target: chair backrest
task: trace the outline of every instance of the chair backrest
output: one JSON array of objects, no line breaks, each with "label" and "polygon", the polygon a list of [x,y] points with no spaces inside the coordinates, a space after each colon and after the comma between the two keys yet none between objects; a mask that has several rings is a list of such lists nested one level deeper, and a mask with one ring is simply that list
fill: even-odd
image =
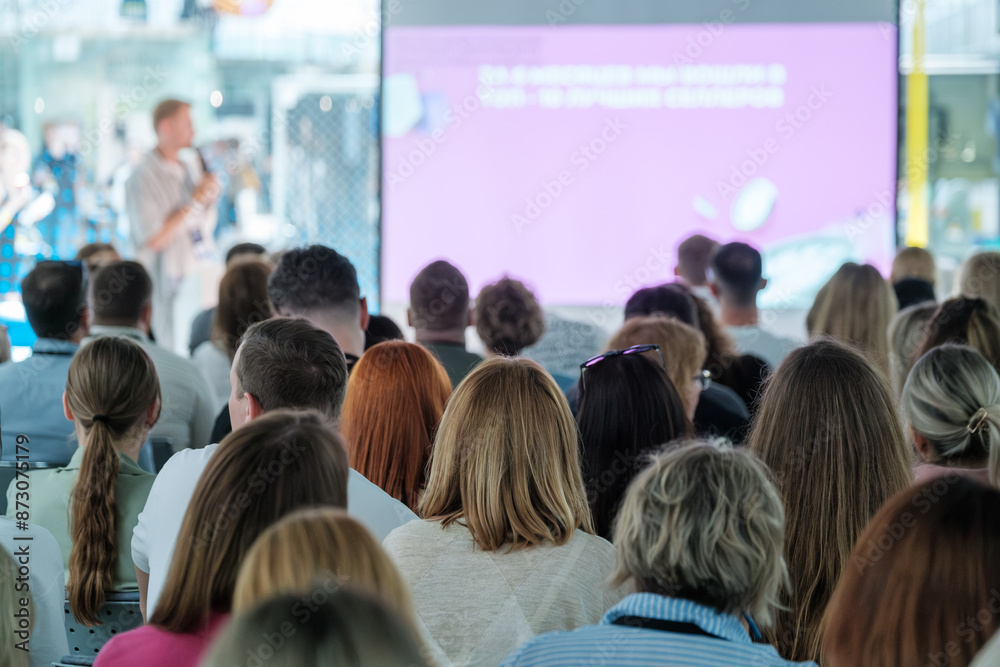
[{"label": "chair backrest", "polygon": [[[27,462],[28,475],[30,476],[30,471],[60,467],[60,464],[41,462],[33,462],[0,460],[0,514],[6,514],[7,504],[7,499],[6,492],[12,481],[16,480],[18,468]],[[24,473],[20,479],[25,479]]]},{"label": "chair backrest", "polygon": [[[70,657],[77,659],[93,659],[106,642],[114,635],[142,626],[143,622],[139,606],[139,592],[129,593],[108,593],[108,599],[97,614],[104,624],[91,627],[82,624],[74,617],[67,602],[65,606],[65,626],[70,653]],[[63,663],[70,664],[81,664],[72,662],[68,663],[64,658]]]},{"label": "chair backrest", "polygon": [[150,437],[149,441],[152,446],[152,454],[155,468],[155,472],[159,472],[168,459],[174,454],[173,444],[171,438],[161,437]]}]

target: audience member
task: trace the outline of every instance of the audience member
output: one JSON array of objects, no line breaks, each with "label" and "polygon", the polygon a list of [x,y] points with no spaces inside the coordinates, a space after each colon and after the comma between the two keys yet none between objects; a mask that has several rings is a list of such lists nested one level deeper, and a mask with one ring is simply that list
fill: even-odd
[{"label": "audience member", "polygon": [[535,295],[520,281],[505,277],[498,281],[482,288],[476,299],[475,314],[475,324],[477,333],[484,344],[487,356],[518,356],[523,349],[532,345],[540,339],[545,329],[544,316]]},{"label": "audience member", "polygon": [[581,473],[576,426],[565,399],[553,380],[536,362],[520,358],[496,357],[480,363],[458,387],[447,405],[432,451],[426,489],[420,503],[421,521],[414,521],[392,532],[383,543],[412,589],[417,615],[453,664],[497,664],[520,643],[538,633],[595,622],[622,594],[602,586],[613,565],[613,548],[594,534]]},{"label": "audience member", "polygon": [[[646,456],[671,441],[692,435],[691,425],[680,396],[663,369],[664,361],[658,346],[642,345],[612,351],[593,358],[584,364],[577,417],[583,456],[583,476],[597,535],[610,540],[612,526],[621,500],[628,485],[647,463]],[[687,326],[677,322],[665,321],[678,327]]]},{"label": "audience member", "polygon": [[365,351],[379,343],[394,340],[405,340],[405,336],[399,326],[390,318],[384,315],[370,315],[368,325],[365,331]]},{"label": "audience member", "polygon": [[185,547],[174,554],[163,594],[147,625],[115,636],[99,651],[94,667],[141,664],[146,667],[198,665],[199,658],[229,616],[239,568],[255,539],[279,519],[297,509],[320,506],[346,507],[348,465],[342,440],[319,413],[279,410],[255,420],[223,441],[199,478],[177,541]]},{"label": "audience member", "polygon": [[988,464],[991,452],[1000,453],[1000,377],[990,363],[971,347],[946,344],[931,350],[916,362],[902,392],[902,407],[910,429],[910,435],[922,462],[914,470],[916,483],[956,474],[966,475],[983,484],[990,484]]},{"label": "audience member", "polygon": [[390,341],[375,346],[359,361],[348,382],[341,421],[341,431],[347,443],[351,467],[399,501],[416,510],[425,482],[425,470],[436,430],[451,392],[451,385],[444,367],[424,347],[402,341]]},{"label": "audience member", "polygon": [[0,610],[2,614],[0,621],[0,636],[4,637],[0,645],[0,663],[7,667],[29,667],[29,650],[34,648],[28,640],[19,647],[19,638],[17,633],[23,629],[19,627],[19,617],[22,613],[27,625],[31,624],[30,618],[33,610],[29,598],[17,590],[17,577],[18,567],[14,560],[6,550],[0,549]]},{"label": "audience member", "polygon": [[715,303],[715,299],[709,285],[707,272],[710,266],[712,256],[720,246],[719,242],[700,234],[695,234],[682,241],[677,248],[677,264],[673,273],[691,290],[694,295],[705,300],[709,304]]},{"label": "audience member", "polygon": [[72,359],[87,332],[86,290],[82,266],[69,262],[41,261],[24,279],[21,285],[22,299],[28,322],[38,339],[32,346],[32,356],[20,362],[6,362],[0,365],[0,437],[3,460],[15,461],[17,437],[27,438],[29,460],[66,466],[76,450],[73,425],[64,418],[61,399]]},{"label": "audience member", "polygon": [[679,284],[665,284],[660,286],[640,288],[628,300],[625,305],[624,316],[626,321],[634,317],[657,315],[665,315],[696,328],[699,326],[697,308],[692,295],[686,288]]},{"label": "audience member", "polygon": [[407,313],[407,323],[415,329],[415,341],[428,349],[441,361],[447,371],[453,387],[457,387],[468,372],[481,361],[482,357],[466,350],[465,329],[475,323],[470,306],[470,295],[467,279],[458,268],[443,260],[438,260],[423,268],[414,279],[410,287],[410,306]]},{"label": "audience member", "polygon": [[[266,264],[273,270],[273,264],[268,257],[266,248],[256,243],[240,243],[235,245],[227,252],[225,260],[226,271],[245,261],[259,261]],[[211,340],[214,326],[216,307],[201,311],[192,322],[188,347],[190,356],[193,356],[196,349],[204,343]]]},{"label": "audience member", "polygon": [[771,366],[776,366],[796,345],[795,341],[777,336],[760,327],[757,294],[767,286],[767,281],[763,276],[763,262],[759,251],[746,243],[729,243],[719,248],[712,256],[710,271],[710,286],[720,305],[720,317],[728,332],[735,340],[740,352],[758,357]]},{"label": "audience member", "polygon": [[80,248],[76,254],[75,260],[83,262],[88,274],[93,274],[100,268],[111,263],[121,261],[122,258],[116,248],[111,243],[90,243]]},{"label": "audience member", "polygon": [[168,440],[174,452],[189,448],[201,448],[208,444],[214,416],[214,398],[202,374],[194,363],[151,341],[149,337],[152,314],[152,297],[153,289],[149,275],[138,262],[124,261],[104,266],[93,276],[89,296],[91,318],[90,337],[114,336],[127,338],[137,342],[152,360],[159,378],[162,406],[160,418],[149,435]]},{"label": "audience member", "polygon": [[784,510],[765,466],[744,451],[718,448],[712,444],[695,442],[660,455],[629,486],[615,528],[617,571],[615,582],[631,583],[635,591],[607,612],[598,625],[544,635],[524,644],[503,663],[507,666],[587,665],[598,655],[608,664],[627,665],[682,664],[688,666],[788,666],[772,646],[760,645],[758,626],[771,627],[781,606],[780,593],[788,587],[788,575],[782,555],[784,536]]},{"label": "audience member", "polygon": [[231,390],[229,379],[233,358],[240,338],[250,325],[271,318],[274,313],[268,294],[268,279],[273,267],[269,264],[259,261],[236,262],[226,272],[219,285],[219,304],[214,310],[211,339],[199,345],[192,355],[192,360],[200,368],[216,399],[214,407],[216,411],[226,406]]},{"label": "audience member", "polygon": [[1000,252],[994,251],[987,251],[974,254],[963,262],[956,277],[956,293],[961,296],[985,299],[995,310],[1000,311]]},{"label": "audience member", "polygon": [[834,275],[819,291],[806,319],[807,329],[811,338],[822,335],[829,335],[856,348],[873,359],[883,373],[888,373],[889,363],[888,325],[898,310],[897,302],[890,286],[875,267],[848,262],[842,265]]},{"label": "audience member", "polygon": [[996,613],[1000,576],[1000,491],[959,477],[930,481],[894,496],[875,516],[861,536],[831,600],[826,621],[823,665],[831,667],[922,665],[968,666],[998,628]]},{"label": "audience member", "polygon": [[[68,653],[67,635],[64,622],[64,603],[65,591],[64,564],[58,543],[48,530],[33,523],[23,523],[0,515],[0,550],[15,558],[23,556],[26,544],[30,553],[30,564],[26,577],[22,577],[14,586],[27,584],[27,591],[18,591],[16,608],[10,608],[4,603],[0,603],[6,620],[17,621],[21,598],[30,599],[30,608],[28,612],[30,618],[29,639],[26,665],[30,663],[30,667],[48,667]],[[5,637],[5,647],[0,648],[0,664],[10,665],[3,653],[4,648],[13,649],[14,643],[12,629],[4,629],[0,621],[0,636]],[[29,481],[22,477],[22,488],[30,492]]]},{"label": "audience member", "polygon": [[986,299],[965,297],[955,297],[942,303],[925,327],[926,332],[922,342],[914,356],[914,361],[932,349],[945,343],[953,343],[967,345],[974,348],[988,360],[1000,374],[1000,314]]},{"label": "audience member", "polygon": [[276,629],[289,628],[287,634],[282,634],[280,648],[267,651],[266,667],[371,667],[424,667],[428,665],[415,638],[398,615],[380,599],[345,588],[341,588],[314,603],[298,594],[283,594],[265,601],[235,618],[221,634],[202,663],[202,667],[233,667],[268,646],[261,641]]},{"label": "audience member", "polygon": [[897,252],[892,265],[890,281],[897,298],[899,309],[903,309],[922,302],[936,300],[935,291],[936,271],[934,259],[930,252],[923,248],[913,247],[904,247]]},{"label": "audience member", "polygon": [[927,325],[937,310],[937,302],[927,301],[902,308],[890,322],[888,330],[890,349],[889,364],[890,376],[897,397],[901,394],[908,375],[916,359],[915,354],[923,343]]},{"label": "audience member", "polygon": [[[273,318],[251,326],[244,335],[235,357],[230,378],[233,390],[228,408],[236,431],[266,413],[279,408],[316,409],[334,424],[338,422],[346,389],[348,372],[343,353],[330,334],[301,319]],[[186,450],[172,457],[159,473],[133,533],[132,550],[143,604],[148,610],[147,619],[155,610],[179,535],[184,514],[190,503],[199,477],[214,458],[218,444],[196,450]],[[405,505],[393,499],[357,472],[350,469],[348,480],[349,511],[381,540],[393,529],[417,517]]]},{"label": "audience member", "polygon": [[[51,532],[59,545],[66,570],[69,607],[77,620],[89,626],[99,623],[97,615],[109,591],[137,590],[136,576],[129,549],[133,529],[155,477],[138,467],[138,454],[160,413],[160,388],[154,364],[139,345],[125,338],[105,337],[85,345],[72,359],[63,400],[66,418],[73,423],[80,446],[66,467],[30,472],[30,518]],[[19,514],[17,478],[7,489],[7,515],[14,518]]]},{"label": "audience member", "polygon": [[749,440],[749,447],[775,474],[786,511],[785,558],[793,584],[773,630],[765,634],[785,659],[817,661],[821,655],[823,614],[838,579],[848,565],[848,555],[870,519],[890,497],[912,483],[911,460],[888,380],[875,364],[857,350],[829,338],[821,338],[791,352],[769,378]]}]

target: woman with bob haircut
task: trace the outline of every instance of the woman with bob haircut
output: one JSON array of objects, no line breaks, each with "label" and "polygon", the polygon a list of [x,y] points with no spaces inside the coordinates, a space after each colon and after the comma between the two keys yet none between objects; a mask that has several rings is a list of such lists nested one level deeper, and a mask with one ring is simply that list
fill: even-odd
[{"label": "woman with bob haircut", "polygon": [[837,581],[847,566],[850,552],[868,522],[888,499],[912,483],[912,460],[887,378],[863,353],[827,337],[790,352],[768,380],[758,414],[749,438],[749,448],[774,472],[786,511],[785,556],[791,580],[791,590],[772,630],[764,634],[785,659],[801,661],[819,659],[822,641],[822,618]]},{"label": "woman with bob haircut", "polygon": [[984,484],[990,484],[990,457],[1000,453],[1000,377],[989,362],[972,347],[946,344],[929,351],[915,363],[903,390],[902,405],[914,445],[923,462],[914,470],[916,483],[953,474],[965,475]]},{"label": "woman with bob haircut", "polygon": [[249,422],[226,437],[211,458],[199,480],[183,522],[163,592],[148,625],[114,636],[98,654],[94,667],[141,664],[145,667],[194,666],[230,613],[238,569],[256,538],[278,520],[297,509],[320,506],[346,507],[348,464],[342,440],[319,413],[307,411],[274,410]]},{"label": "woman with bob haircut", "polygon": [[663,370],[659,349],[642,353],[648,344],[609,352],[587,361],[582,377],[577,420],[580,431],[584,464],[584,479],[597,534],[610,540],[612,526],[621,500],[631,480],[645,467],[647,455],[673,440],[693,434],[680,397]]},{"label": "woman with bob haircut", "polygon": [[[235,665],[261,664],[270,667],[424,667],[428,665],[410,628],[384,600],[367,592],[346,587],[335,590],[322,602],[303,610],[301,594],[286,593],[265,600],[235,617],[218,638],[202,663],[201,667],[231,667]],[[267,656],[256,663],[249,662],[248,656]]]},{"label": "woman with bob haircut", "polygon": [[824,667],[894,667],[902,665],[930,665],[967,666],[997,629],[1000,604],[1000,491],[958,476],[930,481],[896,495],[874,518],[859,540],[828,607],[824,645]]},{"label": "woman with bob haircut", "polygon": [[652,457],[652,462],[629,486],[614,528],[617,559],[616,583],[631,583],[636,590],[606,613],[600,624],[536,637],[517,650],[504,664],[517,667],[589,664],[593,656],[602,656],[606,664],[625,665],[679,664],[694,666],[789,665],[772,646],[752,643],[759,638],[758,625],[769,628],[775,621],[781,590],[787,588],[788,576],[783,558],[784,514],[781,500],[765,466],[744,450],[720,448],[710,442],[694,440]]},{"label": "woman with bob haircut", "polygon": [[891,286],[874,266],[849,262],[842,265],[824,286],[820,289],[806,318],[807,329],[811,339],[826,334],[856,348],[872,358],[883,372],[887,373],[889,368],[889,348],[888,327],[898,308],[898,302]]},{"label": "woman with bob haircut", "polygon": [[536,362],[523,358],[493,357],[476,366],[453,393],[441,421],[431,456],[427,485],[418,512],[424,519],[396,528],[383,543],[412,589],[417,615],[454,665],[498,664],[516,645],[538,633],[595,622],[621,595],[602,586],[613,566],[613,547],[594,534],[580,468],[577,431],[566,400],[553,379]]},{"label": "woman with bob haircut", "polygon": [[930,350],[945,343],[953,343],[967,345],[975,349],[992,364],[1000,374],[1000,312],[986,300],[979,298],[956,297],[942,303],[926,326],[926,334],[913,359],[919,359]]},{"label": "woman with bob haircut", "polygon": [[445,369],[428,350],[417,344],[400,341],[390,341],[375,345],[362,356],[353,369],[349,379],[341,417],[341,431],[348,445],[351,467],[389,494],[412,509],[416,509],[425,481],[425,470],[436,430],[451,392],[451,384]]}]

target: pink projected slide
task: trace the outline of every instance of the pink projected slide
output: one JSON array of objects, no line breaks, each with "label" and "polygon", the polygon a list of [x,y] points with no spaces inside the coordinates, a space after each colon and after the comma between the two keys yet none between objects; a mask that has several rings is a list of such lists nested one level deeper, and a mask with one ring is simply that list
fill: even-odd
[{"label": "pink projected slide", "polygon": [[896,30],[883,24],[697,24],[660,26],[400,27],[387,30],[383,66],[383,299],[405,304],[411,279],[428,261],[446,257],[466,271],[474,290],[506,273],[533,285],[543,303],[566,305],[622,304],[636,287],[672,281],[676,244],[696,231],[722,241],[745,240],[763,249],[769,287],[762,295],[765,307],[806,308],[818,288],[844,260],[871,262],[885,270],[893,254],[896,151]]}]

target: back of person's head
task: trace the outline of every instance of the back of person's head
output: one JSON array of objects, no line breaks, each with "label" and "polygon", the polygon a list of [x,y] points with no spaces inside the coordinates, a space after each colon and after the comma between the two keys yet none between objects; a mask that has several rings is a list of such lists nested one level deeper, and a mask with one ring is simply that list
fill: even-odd
[{"label": "back of person's head", "polygon": [[342,439],[323,416],[315,412],[278,410],[255,419],[226,437],[214,452],[200,478],[186,512],[177,541],[184,548],[175,550],[162,595],[150,622],[172,632],[192,632],[206,623],[212,612],[228,612],[231,606],[238,570],[251,546],[261,533],[284,516],[298,509],[328,506],[346,508],[348,465],[346,452]]},{"label": "back of person's head", "polygon": [[[700,374],[706,358],[705,337],[695,328],[677,320],[659,315],[629,318],[613,336],[607,345],[608,350],[623,349],[637,345],[653,344],[659,346],[668,377],[682,400],[686,414],[692,415],[700,396],[700,386],[693,379]],[[656,356],[657,362],[662,357]],[[654,355],[648,357],[653,360]]]},{"label": "back of person's head", "polygon": [[[428,664],[415,637],[395,612],[378,598],[346,588],[341,588],[328,595],[324,594],[306,607],[301,594],[284,594],[267,600],[234,618],[220,634],[202,663],[202,667],[231,667],[246,660],[248,655],[267,655],[263,662],[269,667],[325,667],[333,665],[340,667],[424,667]],[[290,633],[278,635],[281,643],[273,649],[273,644],[262,643],[262,637],[273,637],[276,629],[291,628]]]},{"label": "back of person's head", "polygon": [[723,245],[713,254],[711,262],[712,280],[718,291],[720,299],[728,302],[737,307],[746,307],[755,306],[757,293],[764,287],[762,257],[759,251],[746,243],[734,242]]},{"label": "back of person's head", "polygon": [[890,347],[889,366],[892,383],[897,396],[901,393],[907,377],[916,359],[915,354],[922,344],[926,334],[926,326],[938,308],[937,302],[926,301],[900,310],[890,322],[888,330]]},{"label": "back of person's head", "polygon": [[690,285],[695,286],[705,285],[707,281],[706,273],[712,254],[719,246],[719,242],[700,234],[695,234],[682,241],[677,248],[677,266],[676,274]]},{"label": "back of person's head", "polygon": [[883,372],[888,372],[888,326],[898,307],[895,295],[890,285],[873,266],[849,262],[842,265],[818,293],[806,319],[807,328],[810,336],[828,335],[857,348],[875,360]]},{"label": "back of person's head", "polygon": [[137,325],[142,317],[144,309],[150,305],[153,291],[151,278],[143,266],[137,262],[131,261],[111,262],[97,270],[91,280],[90,293],[90,305],[94,323],[102,325],[133,327]]},{"label": "back of person's head", "polygon": [[384,315],[370,315],[368,325],[365,330],[365,351],[378,344],[387,341],[398,340],[404,340],[405,336],[399,326],[390,318]]},{"label": "back of person's head", "polygon": [[932,254],[924,248],[914,247],[905,247],[898,250],[892,264],[890,282],[894,284],[906,279],[917,279],[934,285],[936,278],[935,261]]},{"label": "back of person's head", "polygon": [[657,354],[655,361],[638,352],[605,357],[587,367],[580,383],[579,405],[576,417],[580,432],[584,463],[584,480],[597,534],[609,539],[612,524],[622,497],[629,483],[645,465],[645,455],[678,438],[692,435],[684,404],[674,385],[666,376]]},{"label": "back of person's head", "polygon": [[421,270],[410,285],[410,316],[413,326],[419,331],[449,331],[464,330],[469,322],[470,293],[467,279],[459,269],[447,261],[439,260],[431,263]]},{"label": "back of person's head", "polygon": [[213,322],[212,338],[221,346],[232,361],[242,336],[252,324],[266,320],[275,314],[268,295],[268,281],[271,271],[271,266],[259,261],[237,262],[228,269],[221,280],[219,288],[219,299]]},{"label": "back of person's head", "polygon": [[928,482],[897,494],[878,513],[861,536],[830,603],[827,617],[822,665],[833,667],[927,665],[967,666],[998,628],[996,609],[1000,577],[1000,491],[957,476]]},{"label": "back of person's head", "polygon": [[23,304],[28,322],[37,337],[66,340],[73,339],[79,333],[86,308],[86,291],[83,266],[57,261],[42,261],[37,264],[22,281],[21,287]]},{"label": "back of person's head", "polygon": [[788,575],[783,557],[784,513],[781,498],[773,486],[766,466],[744,450],[721,448],[711,443],[696,441],[679,445],[654,457],[651,464],[630,484],[615,525],[614,540],[618,555],[616,582],[633,581],[639,591],[685,599],[733,615],[747,613],[762,627],[774,626],[782,589],[787,589]]},{"label": "back of person's head", "polygon": [[626,321],[635,317],[654,315],[664,315],[694,327],[698,327],[697,309],[690,292],[679,284],[670,283],[658,286],[642,288],[636,291],[628,300],[625,307],[624,316]]},{"label": "back of person's head", "polygon": [[333,336],[303,319],[276,317],[250,326],[242,337],[234,365],[236,384],[234,391],[236,396],[253,395],[263,412],[280,408],[303,409],[316,409],[335,423],[339,418],[347,387],[348,370],[345,356]]},{"label": "back of person's head", "polygon": [[975,254],[966,260],[962,265],[956,277],[956,290],[958,294],[968,297],[977,297],[986,300],[995,309],[1000,310],[1000,252],[990,251]]},{"label": "back of person's head", "polygon": [[984,464],[992,452],[995,458],[1000,452],[1000,376],[989,362],[973,348],[946,343],[931,350],[916,362],[904,386],[901,402],[906,419],[915,432],[924,438],[933,451],[935,461],[947,465],[963,467],[978,467]]},{"label": "back of person's head", "polygon": [[76,254],[75,259],[84,263],[89,273],[93,273],[102,266],[122,259],[116,248],[111,243],[89,243],[80,248]]},{"label": "back of person's head", "polygon": [[560,545],[567,543],[577,528],[593,533],[592,521],[582,480],[577,431],[567,400],[551,376],[534,361],[518,357],[496,357],[478,364],[455,390],[444,412],[432,449],[426,488],[418,509],[421,517],[440,521],[446,526],[458,520],[469,529],[477,547],[492,552],[507,544],[512,549],[533,546],[547,541]]},{"label": "back of person's head", "polygon": [[259,244],[250,242],[246,242],[236,244],[227,251],[225,258],[225,263],[228,270],[234,262],[268,260],[267,255],[267,249],[263,246]]},{"label": "back of person's head", "polygon": [[825,336],[789,353],[768,380],[748,439],[749,447],[775,474],[786,510],[786,559],[793,584],[787,610],[778,613],[778,625],[770,640],[787,660],[817,660],[821,643],[821,622],[826,603],[847,563],[850,551],[866,524],[887,499],[912,482],[910,454],[888,381],[882,372],[860,352]]},{"label": "back of person's head", "polygon": [[419,345],[402,341],[390,341],[373,346],[357,363],[349,379],[341,419],[341,430],[348,444],[351,466],[390,495],[411,507],[416,507],[425,479],[425,469],[436,430],[451,392],[450,380],[443,366],[429,351]]},{"label": "back of person's head", "polygon": [[[38,626],[33,623],[34,616],[31,601],[31,591],[24,588],[23,581],[18,579],[18,567],[5,548],[0,547],[0,608],[3,612],[0,622],[0,635],[6,639],[0,644],[0,664],[10,667],[29,667],[29,651],[16,647],[19,631],[32,630]],[[30,637],[34,642],[31,646],[35,648],[40,641],[37,637]],[[22,627],[19,622],[23,618],[29,628]],[[23,616],[18,616],[24,608]],[[26,607],[23,602],[29,603]]]},{"label": "back of person's head", "polygon": [[955,297],[942,303],[927,324],[925,337],[915,356],[920,357],[933,348],[946,343],[953,343],[969,345],[979,351],[1000,373],[1000,314],[986,299],[967,297]]},{"label": "back of person's head", "polygon": [[476,299],[475,316],[476,331],[487,349],[495,354],[510,356],[516,356],[521,350],[534,344],[541,338],[545,330],[545,322],[542,310],[533,293],[520,281],[505,277],[494,283],[483,287]]},{"label": "back of person's head", "polygon": [[269,293],[276,312],[286,316],[301,316],[312,313],[325,312],[337,319],[354,321],[359,315],[361,298],[356,269],[347,257],[326,246],[313,245],[307,247],[291,249],[283,254],[269,280]]},{"label": "back of person's head", "polygon": [[67,407],[82,433],[83,458],[71,494],[70,509],[72,546],[68,560],[68,600],[74,616],[87,625],[99,624],[97,613],[104,603],[107,591],[114,590],[114,574],[118,557],[130,558],[130,554],[117,554],[115,533],[117,520],[116,491],[120,462],[117,444],[125,439],[139,436],[156,422],[159,412],[160,386],[157,373],[152,361],[140,345],[128,339],[109,336],[97,338],[82,346],[70,363],[65,394]]}]

